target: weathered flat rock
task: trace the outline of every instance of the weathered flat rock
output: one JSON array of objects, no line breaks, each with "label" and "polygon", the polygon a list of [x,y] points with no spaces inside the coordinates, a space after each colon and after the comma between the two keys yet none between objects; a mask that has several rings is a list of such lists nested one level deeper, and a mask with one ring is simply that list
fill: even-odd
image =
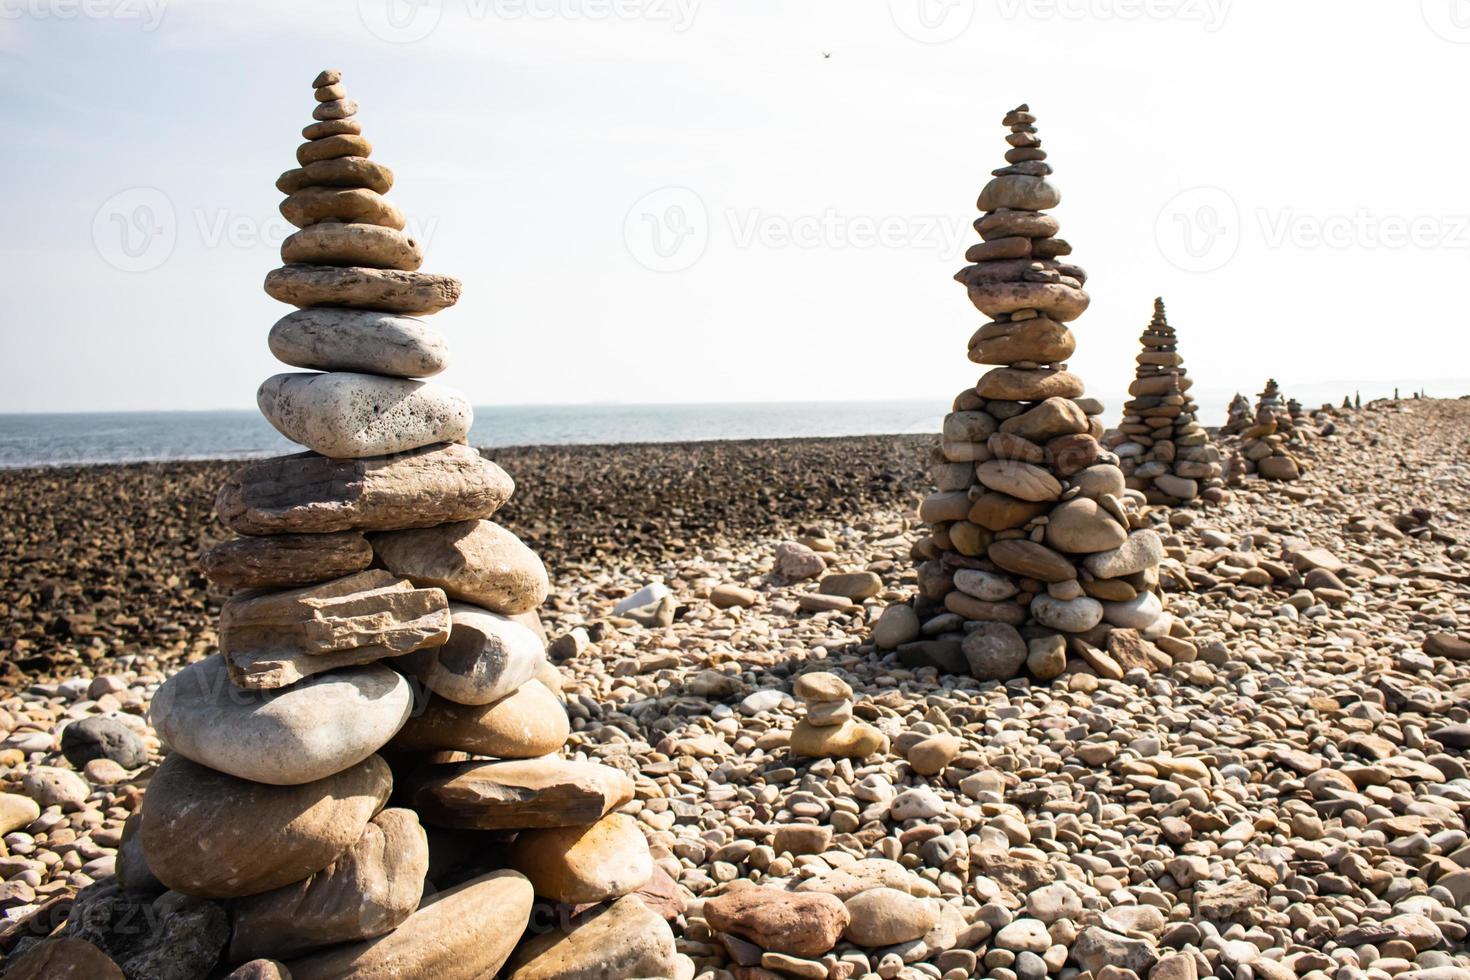
[{"label": "weathered flat rock", "polygon": [[1024,369],[1009,367],[997,367],[986,373],[978,382],[975,389],[980,398],[1030,402],[1056,398],[1074,399],[1083,395],[1085,387],[1081,379],[1067,371],[1059,369]]},{"label": "weathered flat rock", "polygon": [[344,307],[396,313],[427,315],[454,306],[461,292],[461,282],[448,276],[398,270],[294,264],[272,270],[265,279],[265,291],[273,298],[300,308],[317,307]]},{"label": "weathered flat rock", "polygon": [[304,228],[322,221],[357,222],[401,230],[405,225],[405,217],[400,209],[381,195],[367,188],[308,186],[287,196],[278,206],[282,216],[298,228]]},{"label": "weathered flat rock", "polygon": [[386,458],[335,460],[312,453],[288,455],[252,463],[235,472],[221,488],[216,499],[216,512],[223,523],[242,534],[322,533],[353,529],[369,531],[424,527],[491,516],[513,494],[514,482],[500,467],[465,445],[430,446]]},{"label": "weathered flat rock", "polygon": [[220,654],[181,669],[160,687],[152,702],[149,716],[161,739],[178,754],[216,770],[258,783],[299,786],[321,780],[362,762],[387,743],[402,726],[412,710],[412,693],[407,678],[381,665],[367,665],[312,677],[286,690],[268,693],[241,690],[232,685]]},{"label": "weathered flat rock", "polygon": [[231,591],[255,589],[283,589],[342,577],[366,569],[372,562],[372,548],[360,532],[349,531],[323,534],[289,534],[235,538],[219,543],[202,554],[199,564],[214,587]]},{"label": "weathered flat rock", "polygon": [[467,438],[474,414],[465,396],[455,390],[416,380],[346,372],[278,374],[264,381],[257,392],[257,405],[264,416],[282,435],[322,455],[334,458],[358,458],[393,454],[444,442],[460,442]]},{"label": "weathered flat rock", "polygon": [[1100,579],[1116,578],[1133,574],[1157,565],[1165,556],[1164,544],[1156,532],[1150,529],[1132,531],[1124,543],[1115,549],[1090,555],[1084,560],[1084,565],[1091,574]]},{"label": "weathered flat rock", "polygon": [[309,186],[328,187],[361,187],[370,189],[380,194],[386,194],[391,188],[393,181],[392,171],[382,164],[363,157],[347,156],[320,161],[286,171],[278,179],[275,186],[281,193],[289,195]]},{"label": "weathered flat rock", "polygon": [[996,541],[989,546],[987,553],[990,560],[1007,571],[1044,582],[1063,582],[1077,577],[1077,570],[1067,558],[1054,550],[1024,538]]},{"label": "weathered flat rock", "polygon": [[429,860],[427,839],[414,812],[404,809],[384,809],[367,824],[359,840],[330,865],[302,881],[234,902],[232,910],[233,931],[229,949],[230,960],[238,962],[259,957],[284,958],[336,943],[366,939],[389,932],[404,922],[420,903]]},{"label": "weathered flat rock", "polygon": [[409,578],[420,586],[442,588],[451,597],[507,616],[539,607],[548,594],[549,585],[545,569],[539,557],[509,531],[491,521],[478,520],[370,535],[377,559],[396,574]]},{"label": "weathered flat rock", "polygon": [[970,300],[982,313],[993,318],[1026,309],[1032,309],[1056,322],[1065,323],[1075,320],[1086,310],[1091,299],[1084,290],[1061,283],[1015,282],[976,282],[968,285],[967,289]]},{"label": "weathered flat rock", "polygon": [[1075,337],[1066,326],[1046,317],[1036,317],[1022,321],[991,322],[981,327],[971,338],[969,349],[969,360],[983,364],[1006,365],[1022,361],[1032,361],[1038,363],[1057,363],[1067,360],[1075,352],[1076,344]]},{"label": "weathered flat rock", "polygon": [[207,898],[236,898],[268,891],[303,879],[331,864],[359,839],[369,820],[384,806],[391,787],[391,772],[382,759],[374,755],[335,775],[304,785],[272,786],[217,772],[175,755],[162,764],[152,778],[143,801],[140,838],[149,869],[166,886],[185,895]]},{"label": "weathered flat rock", "polygon": [[496,975],[517,945],[529,921],[534,895],[528,879],[513,871],[497,871],[448,890],[430,900],[393,931],[375,939],[341,946],[287,963],[292,980],[404,980],[408,978],[433,978],[437,980],[483,980]]},{"label": "weathered flat rock", "polygon": [[288,264],[351,266],[408,271],[418,270],[423,260],[423,251],[419,242],[402,230],[376,224],[327,222],[308,226],[293,234],[282,242],[281,259]]},{"label": "weathered flat rock", "polygon": [[607,908],[572,924],[570,929],[559,926],[522,944],[502,974],[508,980],[599,980],[612,977],[661,978],[676,976],[676,949],[673,933],[668,923],[653,911],[635,894],[619,899]]},{"label": "weathered flat rock", "polygon": [[466,829],[500,830],[590,825],[633,797],[634,782],[619,769],[592,763],[551,758],[502,762],[473,762],[431,767],[415,776],[412,802],[427,824]]},{"label": "weathered flat rock", "polygon": [[310,370],[358,372],[407,378],[427,377],[441,372],[448,364],[448,345],[443,334],[423,321],[410,317],[372,311],[318,308],[295,311],[279,320],[270,331],[269,344],[272,354],[286,364]]},{"label": "weathered flat rock", "polygon": [[455,750],[501,758],[534,758],[557,750],[566,742],[570,728],[566,712],[560,701],[540,681],[530,680],[505,698],[487,705],[464,705],[431,694],[423,710],[410,717],[391,744],[391,748],[403,750]]},{"label": "weathered flat rock", "polygon": [[421,589],[383,569],[371,569],[335,580],[282,592],[236,596],[223,605],[220,623],[220,647],[236,686],[254,690],[280,688],[322,671],[374,662],[445,643],[450,637],[451,617],[449,603],[441,589]]},{"label": "weathered flat rock", "polygon": [[793,892],[772,887],[748,886],[735,888],[704,903],[705,917],[711,928],[739,936],[766,950],[814,959],[832,949],[849,923],[849,913],[840,898],[820,892]]},{"label": "weathered flat rock", "polygon": [[987,488],[1019,500],[1031,502],[1055,501],[1062,491],[1060,482],[1043,467],[1014,460],[991,460],[977,465],[976,470],[978,481]]},{"label": "weathered flat rock", "polygon": [[525,624],[467,603],[450,603],[451,629],[447,643],[422,649],[396,661],[394,666],[418,678],[433,692],[448,700],[467,705],[489,704],[513,693],[534,676],[546,659],[545,647],[538,635]]},{"label": "weathered flat rock", "polygon": [[820,758],[842,758],[863,759],[885,750],[889,740],[878,728],[851,719],[837,726],[815,726],[804,720],[794,725],[789,745],[791,754],[797,757]]},{"label": "weathered flat rock", "polygon": [[530,879],[537,894],[550,900],[575,904],[599,902],[629,894],[645,885],[653,875],[653,863],[646,840],[635,819],[625,814],[611,813],[589,826],[529,830],[517,835],[512,858],[515,867]]}]

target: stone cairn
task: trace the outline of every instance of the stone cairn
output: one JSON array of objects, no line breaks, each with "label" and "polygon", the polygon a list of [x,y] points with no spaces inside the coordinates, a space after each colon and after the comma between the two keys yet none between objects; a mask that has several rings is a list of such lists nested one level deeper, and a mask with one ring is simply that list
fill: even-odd
[{"label": "stone cairn", "polygon": [[[123,846],[116,883],[81,906],[167,892],[153,906],[193,904],[207,911],[196,935],[198,977],[258,959],[283,960],[296,980],[344,976],[466,978],[500,976],[541,976],[535,963],[569,937],[556,928],[521,945],[536,897],[583,911],[640,890],[654,873],[650,850],[633,817],[615,811],[633,797],[633,780],[619,769],[556,757],[570,728],[536,611],[549,590],[540,558],[490,517],[514,492],[510,477],[466,445],[472,410],[463,395],[416,379],[443,370],[448,352],[442,334],[415,317],[453,306],[461,290],[454,278],[418,272],[422,253],[385,197],[393,175],[375,160],[336,70],[314,81],[318,103],[293,169],[281,175],[282,213],[300,229],[281,246],[285,265],[266,277],[267,293],[298,308],[273,326],[269,347],[280,360],[304,371],[273,376],[258,389],[259,408],[276,428],[311,451],[249,464],[218,492],[217,516],[239,536],[211,548],[201,560],[211,582],[225,593],[218,653],[175,674],[152,700],[151,719],[170,753],[153,777]],[[664,919],[632,897],[582,921],[604,931],[617,920],[655,939],[625,975],[671,975],[673,936]],[[103,936],[99,943],[116,954],[119,939]]]},{"label": "stone cairn", "polygon": [[795,725],[791,736],[790,751],[795,757],[864,759],[888,748],[888,738],[876,727],[854,720],[853,690],[847,682],[831,672],[811,672],[798,676],[792,690],[805,707],[805,717]]},{"label": "stone cairn", "polygon": [[919,516],[932,527],[915,545],[920,590],[914,606],[924,639],[900,647],[901,660],[988,680],[1009,680],[1027,669],[1036,679],[1052,679],[1068,669],[1097,669],[1068,659],[1068,651],[1089,659],[1112,627],[1147,628],[1161,617],[1157,565],[1164,555],[1162,539],[1144,525],[1143,494],[1128,489],[1116,457],[1100,446],[1102,404],[1083,397],[1083,381],[1065,369],[1076,343],[1068,324],[1088,307],[1083,269],[1062,260],[1072,248],[1058,236],[1059,222],[1045,211],[1060,203],[1032,116],[1024,105],[1006,115],[1008,166],[998,169],[979,195],[977,228],[983,240],[965,254],[971,264],[956,275],[976,307],[992,319],[970,339],[970,360],[993,368],[957,396],[934,459],[933,474],[939,490],[922,501]]},{"label": "stone cairn", "polygon": [[1220,453],[1197,420],[1197,406],[1187,392],[1194,382],[1187,377],[1174,328],[1168,323],[1162,298],[1155,298],[1152,320],[1141,336],[1142,349],[1137,358],[1137,372],[1119,429],[1107,442],[1118,456],[1129,488],[1143,491],[1149,503],[1175,507],[1199,498],[1217,501],[1222,497]]},{"label": "stone cairn", "polygon": [[1249,399],[1237,392],[1229,404],[1227,410],[1227,420],[1220,430],[1221,435],[1238,435],[1242,433],[1252,425],[1252,411]]},{"label": "stone cairn", "polygon": [[1301,443],[1300,439],[1294,437],[1295,426],[1276,380],[1271,378],[1259,396],[1252,425],[1240,433],[1240,453],[1249,472],[1254,472],[1266,479],[1278,481],[1293,481],[1300,478],[1305,467],[1302,459],[1288,447],[1293,443]]}]

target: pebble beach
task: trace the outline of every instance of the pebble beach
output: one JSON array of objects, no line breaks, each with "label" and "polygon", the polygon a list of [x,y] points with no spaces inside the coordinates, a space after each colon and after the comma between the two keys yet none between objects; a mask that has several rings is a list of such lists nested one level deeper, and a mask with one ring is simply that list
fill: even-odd
[{"label": "pebble beach", "polygon": [[[1052,682],[987,681],[935,669],[923,639],[879,620],[919,591],[914,559],[933,438],[903,437],[496,450],[489,455],[515,479],[515,494],[496,515],[543,558],[552,582],[541,616],[571,730],[563,755],[625,773],[633,796],[617,808],[646,838],[656,872],[638,894],[673,934],[670,947],[636,953],[685,978],[1163,976],[1450,979],[1470,975],[1470,774],[1462,754],[1470,744],[1470,401],[1401,400],[1319,415],[1308,469],[1291,484],[1244,477],[1219,505],[1149,511],[1166,550],[1158,572],[1168,611],[1159,623],[1097,650]],[[3,829],[0,949],[15,955],[62,926],[78,892],[131,860],[124,829],[164,757],[147,708],[165,677],[217,651],[220,600],[196,565],[199,554],[227,536],[214,517],[214,491],[239,464],[215,462],[11,471],[0,475],[6,539],[0,819]],[[158,902],[127,950],[126,976],[160,976],[209,945],[212,901]],[[863,759],[797,756],[791,742],[804,717],[826,704],[878,738]],[[605,948],[630,949],[649,928],[619,901],[600,920]],[[454,870],[430,866],[429,881],[442,890],[458,883]]]}]

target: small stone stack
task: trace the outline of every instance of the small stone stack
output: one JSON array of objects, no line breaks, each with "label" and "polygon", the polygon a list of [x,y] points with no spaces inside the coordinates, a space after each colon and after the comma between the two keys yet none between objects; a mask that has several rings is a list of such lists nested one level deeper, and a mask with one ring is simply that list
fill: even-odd
[{"label": "small stone stack", "polygon": [[811,672],[799,676],[795,682],[793,692],[806,706],[805,716],[794,728],[790,743],[791,754],[798,757],[863,759],[887,749],[888,740],[879,729],[853,719],[852,687],[835,674],[828,672]]},{"label": "small stone stack", "polygon": [[[642,888],[654,874],[650,851],[633,818],[614,811],[634,796],[631,778],[610,767],[555,758],[570,730],[536,609],[549,593],[541,560],[509,531],[489,520],[514,492],[510,477],[464,444],[472,416],[465,396],[416,379],[445,367],[448,348],[440,332],[412,317],[452,306],[461,288],[453,278],[417,272],[421,253],[384,197],[393,175],[373,160],[338,72],[328,70],[314,81],[318,105],[294,169],[281,176],[282,212],[301,229],[282,244],[285,266],[268,274],[267,292],[299,307],[271,329],[270,348],[283,362],[315,372],[276,375],[259,388],[260,409],[279,431],[312,451],[246,465],[219,492],[216,512],[237,537],[210,548],[201,561],[213,584],[225,593],[218,654],[185,668],[160,687],[150,717],[171,753],[151,781],[118,883],[129,892],[172,891],[175,901],[215,908],[216,954],[196,975],[262,958],[287,961],[294,977],[389,976],[477,977],[495,975],[516,950],[535,899],[592,907]],[[669,926],[653,915],[641,930],[663,928],[668,963],[675,954]],[[523,966],[546,951],[529,943],[516,957]]]},{"label": "small stone stack", "polygon": [[1150,503],[1175,507],[1201,497],[1219,500],[1221,479],[1220,453],[1196,419],[1197,407],[1187,392],[1192,385],[1179,354],[1174,328],[1168,323],[1162,298],[1155,298],[1153,319],[1142,335],[1136,375],[1119,429],[1109,440],[1109,445],[1118,456],[1129,487],[1142,491]]},{"label": "small stone stack", "polygon": [[1229,404],[1227,410],[1227,420],[1220,430],[1221,435],[1238,435],[1242,433],[1252,425],[1252,410],[1249,400],[1240,393],[1236,393]]},{"label": "small stone stack", "polygon": [[980,243],[966,253],[972,264],[956,275],[976,307],[992,319],[970,341],[970,360],[994,367],[956,399],[933,464],[938,491],[923,501],[919,517],[932,527],[915,545],[920,592],[915,605],[926,638],[898,648],[903,660],[996,681],[1015,677],[1029,664],[1035,677],[1047,680],[1072,665],[1055,648],[1070,636],[1077,654],[1112,626],[1148,626],[1161,615],[1157,567],[1165,551],[1157,533],[1143,527],[1143,494],[1127,489],[1117,458],[1100,445],[1102,404],[1083,397],[1083,381],[1065,369],[1076,340],[1067,325],[1088,307],[1084,270],[1062,259],[1072,252],[1048,210],[1060,202],[1031,112],[1023,105],[1006,116],[1009,165],[997,170],[978,198]]},{"label": "small stone stack", "polygon": [[1293,481],[1300,478],[1305,467],[1303,461],[1288,448],[1290,443],[1301,441],[1293,438],[1294,426],[1276,380],[1271,378],[1259,396],[1252,425],[1240,434],[1241,442],[1240,452],[1250,470],[1269,480],[1282,481]]}]

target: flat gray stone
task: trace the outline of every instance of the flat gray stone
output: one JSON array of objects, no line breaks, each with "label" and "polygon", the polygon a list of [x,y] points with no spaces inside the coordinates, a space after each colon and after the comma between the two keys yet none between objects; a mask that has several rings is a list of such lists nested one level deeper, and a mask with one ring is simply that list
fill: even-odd
[{"label": "flat gray stone", "polygon": [[212,769],[258,783],[282,786],[306,784],[338,773],[371,756],[397,733],[409,717],[414,699],[407,678],[383,666],[374,664],[314,676],[279,692],[249,692],[231,685],[223,657],[217,654],[182,669],[162,685],[154,696],[149,716],[159,736],[176,753]]},{"label": "flat gray stone", "polygon": [[257,391],[257,403],[263,415],[282,435],[322,455],[334,458],[358,458],[388,455],[439,443],[465,441],[474,417],[469,401],[459,392],[420,381],[349,372],[332,372],[319,374],[278,374],[266,380]]},{"label": "flat gray stone", "polygon": [[461,291],[461,283],[450,277],[419,272],[359,267],[343,267],[292,264],[272,270],[265,279],[265,291],[275,299],[301,308],[318,307],[342,307],[421,315],[430,314],[455,305]]},{"label": "flat gray stone", "polygon": [[295,311],[279,320],[270,331],[269,344],[272,354],[284,363],[307,370],[355,372],[411,378],[431,376],[444,370],[448,362],[448,344],[440,331],[415,318],[374,311],[324,308],[313,308]]}]

